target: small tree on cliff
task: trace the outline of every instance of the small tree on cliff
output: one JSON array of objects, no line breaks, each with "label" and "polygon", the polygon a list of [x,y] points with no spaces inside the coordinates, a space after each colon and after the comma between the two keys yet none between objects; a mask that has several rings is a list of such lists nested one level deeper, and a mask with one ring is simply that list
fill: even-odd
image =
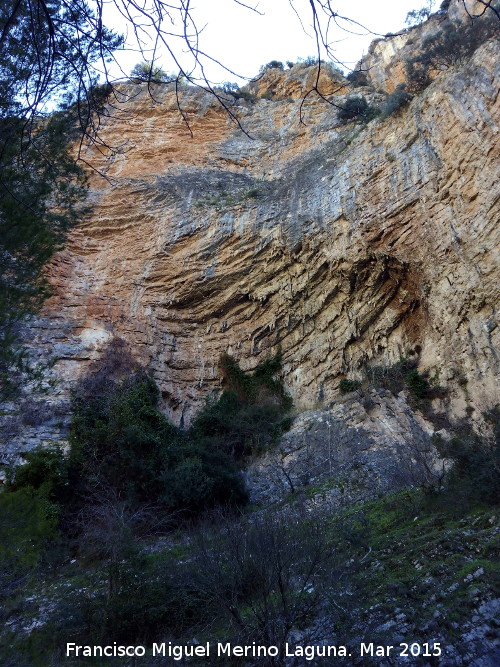
[{"label": "small tree on cliff", "polygon": [[470,22],[462,27],[448,21],[442,29],[424,39],[416,56],[406,61],[405,65],[408,82],[408,92],[413,93],[418,93],[427,87],[432,80],[432,74],[449,69],[455,65],[468,60],[479,46],[491,38],[500,36],[500,23],[494,20],[489,16],[485,16],[475,22]]},{"label": "small tree on cliff", "polygon": [[130,75],[132,80],[135,80],[139,82],[157,83],[166,82],[168,78],[174,81],[175,77],[168,77],[167,73],[159,66],[155,66],[153,62],[149,61],[145,61],[136,64],[132,69]]},{"label": "small tree on cliff", "polygon": [[427,20],[431,14],[433,7],[435,4],[435,0],[426,0],[426,6],[419,9],[415,9],[408,12],[405,21],[406,25],[412,26],[417,25]]}]

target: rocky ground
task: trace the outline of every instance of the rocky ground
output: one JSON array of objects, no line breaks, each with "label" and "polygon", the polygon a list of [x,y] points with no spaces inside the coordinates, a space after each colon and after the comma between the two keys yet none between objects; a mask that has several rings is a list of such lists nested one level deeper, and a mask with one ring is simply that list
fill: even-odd
[{"label": "rocky ground", "polygon": [[[499,540],[498,509],[468,508],[457,509],[457,502],[430,500],[415,491],[403,491],[368,503],[361,503],[330,517],[331,549],[336,550],[335,565],[329,576],[330,585],[322,587],[316,612],[305,626],[292,628],[287,635],[288,645],[344,645],[352,654],[351,658],[306,661],[302,658],[288,658],[277,664],[299,667],[305,664],[322,665],[422,665],[449,667],[492,667],[498,663],[500,649],[498,584]],[[107,595],[107,570],[97,566],[85,567],[73,560],[57,571],[48,570],[43,578],[30,583],[30,592],[22,594],[10,606],[10,614],[0,637],[5,665],[62,665],[65,642],[77,638],[85,630],[86,616],[95,604],[95,613]],[[196,536],[188,536],[149,544],[141,568],[150,574],[152,565],[159,580],[161,571],[180,561],[187,563],[197,555]],[[158,640],[171,640],[178,644],[230,641],[234,634],[229,618],[216,614],[219,618],[209,623],[196,624],[185,635],[158,634]],[[168,589],[132,588],[127,590],[130,605],[136,608],[136,623],[140,624],[145,602],[136,595],[146,596],[145,605],[158,605]],[[360,656],[360,644],[372,642],[379,646],[396,646],[393,654],[383,658]],[[96,665],[175,665],[176,661],[156,657],[133,662],[108,660],[91,662]],[[261,660],[214,660],[189,661],[198,664],[260,666],[268,663]],[[399,655],[405,644],[414,645],[413,651],[440,651],[441,655],[430,658]],[[81,665],[81,661],[64,659],[64,664]]]}]

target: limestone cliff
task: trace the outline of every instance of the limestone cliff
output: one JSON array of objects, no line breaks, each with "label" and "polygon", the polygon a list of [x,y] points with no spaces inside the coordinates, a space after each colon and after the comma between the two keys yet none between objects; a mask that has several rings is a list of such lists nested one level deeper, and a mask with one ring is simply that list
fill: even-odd
[{"label": "limestone cliff", "polygon": [[[372,42],[368,52],[358,64],[356,69],[364,73],[368,83],[376,89],[392,93],[398,85],[407,83],[407,74],[405,66],[405,61],[415,56],[419,51],[423,42],[432,38],[451,24],[463,28],[471,25],[471,17],[480,21],[495,21],[493,15],[486,12],[484,4],[476,0],[453,0],[448,3],[442,3],[443,8],[431,15],[427,21],[394,34],[388,34],[385,39],[377,39]],[[498,10],[499,5],[498,1],[491,4]],[[438,72],[434,71],[430,73],[436,76]]]},{"label": "limestone cliff", "polygon": [[[460,417],[478,413],[496,403],[498,331],[494,313],[498,292],[497,224],[499,217],[498,106],[499,64],[497,44],[492,40],[481,47],[467,64],[445,71],[401,113],[365,124],[339,122],[335,107],[310,94],[302,107],[304,124],[299,121],[300,94],[310,73],[306,67],[273,84],[284,94],[252,103],[239,100],[234,106],[246,135],[208,93],[189,87],[182,88],[180,100],[190,128],[180,119],[174,90],[157,87],[153,100],[144,86],[130,84],[120,88],[121,105],[111,105],[101,133],[105,142],[121,149],[106,158],[89,147],[86,158],[108,177],[91,174],[92,213],[72,231],[65,249],[57,255],[48,270],[56,291],[26,334],[35,355],[58,358],[52,370],[60,397],[113,337],[127,339],[138,359],[152,371],[161,389],[165,412],[177,423],[187,423],[208,393],[220,387],[218,360],[222,352],[231,352],[247,370],[278,350],[283,350],[285,383],[299,409],[336,401],[341,377],[361,378],[366,364],[389,365],[412,354],[447,390],[446,398],[436,399],[436,409]],[[340,80],[334,73],[328,93],[341,105],[349,91],[337,91]]]}]

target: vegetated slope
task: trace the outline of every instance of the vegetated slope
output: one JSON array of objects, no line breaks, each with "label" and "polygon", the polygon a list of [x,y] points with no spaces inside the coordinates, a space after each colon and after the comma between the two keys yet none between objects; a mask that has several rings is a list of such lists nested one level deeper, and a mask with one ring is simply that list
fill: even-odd
[{"label": "vegetated slope", "polygon": [[[304,656],[293,659],[285,655],[306,646],[346,646],[334,664],[349,665],[399,664],[456,666],[494,664],[498,661],[498,507],[463,503],[457,508],[457,486],[453,493],[432,500],[415,491],[389,496],[373,503],[357,505],[338,515],[320,511],[304,513],[296,503],[276,511],[236,517],[221,513],[174,539],[156,540],[153,544],[128,542],[117,561],[111,552],[82,556],[56,568],[45,567],[26,581],[5,609],[0,649],[4,665],[86,664],[123,665],[123,658],[66,658],[66,642],[82,645],[144,645],[145,658],[135,658],[135,665],[175,664],[172,658],[151,657],[152,643],[171,642],[174,646],[210,645],[210,655],[189,662],[202,665],[306,665]],[[217,658],[217,642],[239,646],[277,646],[277,658]],[[389,660],[381,654],[360,654],[361,643],[394,647]],[[330,665],[332,660],[319,657],[313,664]]]}]

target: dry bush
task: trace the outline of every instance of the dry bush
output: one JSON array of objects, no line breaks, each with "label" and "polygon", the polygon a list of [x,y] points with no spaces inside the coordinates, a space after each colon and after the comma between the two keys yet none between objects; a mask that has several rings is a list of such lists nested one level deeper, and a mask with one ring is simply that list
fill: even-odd
[{"label": "dry bush", "polygon": [[[232,631],[232,640],[240,644],[276,645],[283,648],[295,629],[311,627],[325,598],[324,593],[326,582],[334,571],[335,551],[329,541],[328,525],[325,517],[301,514],[290,511],[286,513],[265,513],[254,515],[250,518],[236,518],[220,512],[213,516],[211,523],[198,530],[193,537],[195,555],[191,563],[190,574],[192,584],[204,597],[205,603],[221,610]],[[277,661],[267,663],[265,659],[258,664],[282,664]]]}]

